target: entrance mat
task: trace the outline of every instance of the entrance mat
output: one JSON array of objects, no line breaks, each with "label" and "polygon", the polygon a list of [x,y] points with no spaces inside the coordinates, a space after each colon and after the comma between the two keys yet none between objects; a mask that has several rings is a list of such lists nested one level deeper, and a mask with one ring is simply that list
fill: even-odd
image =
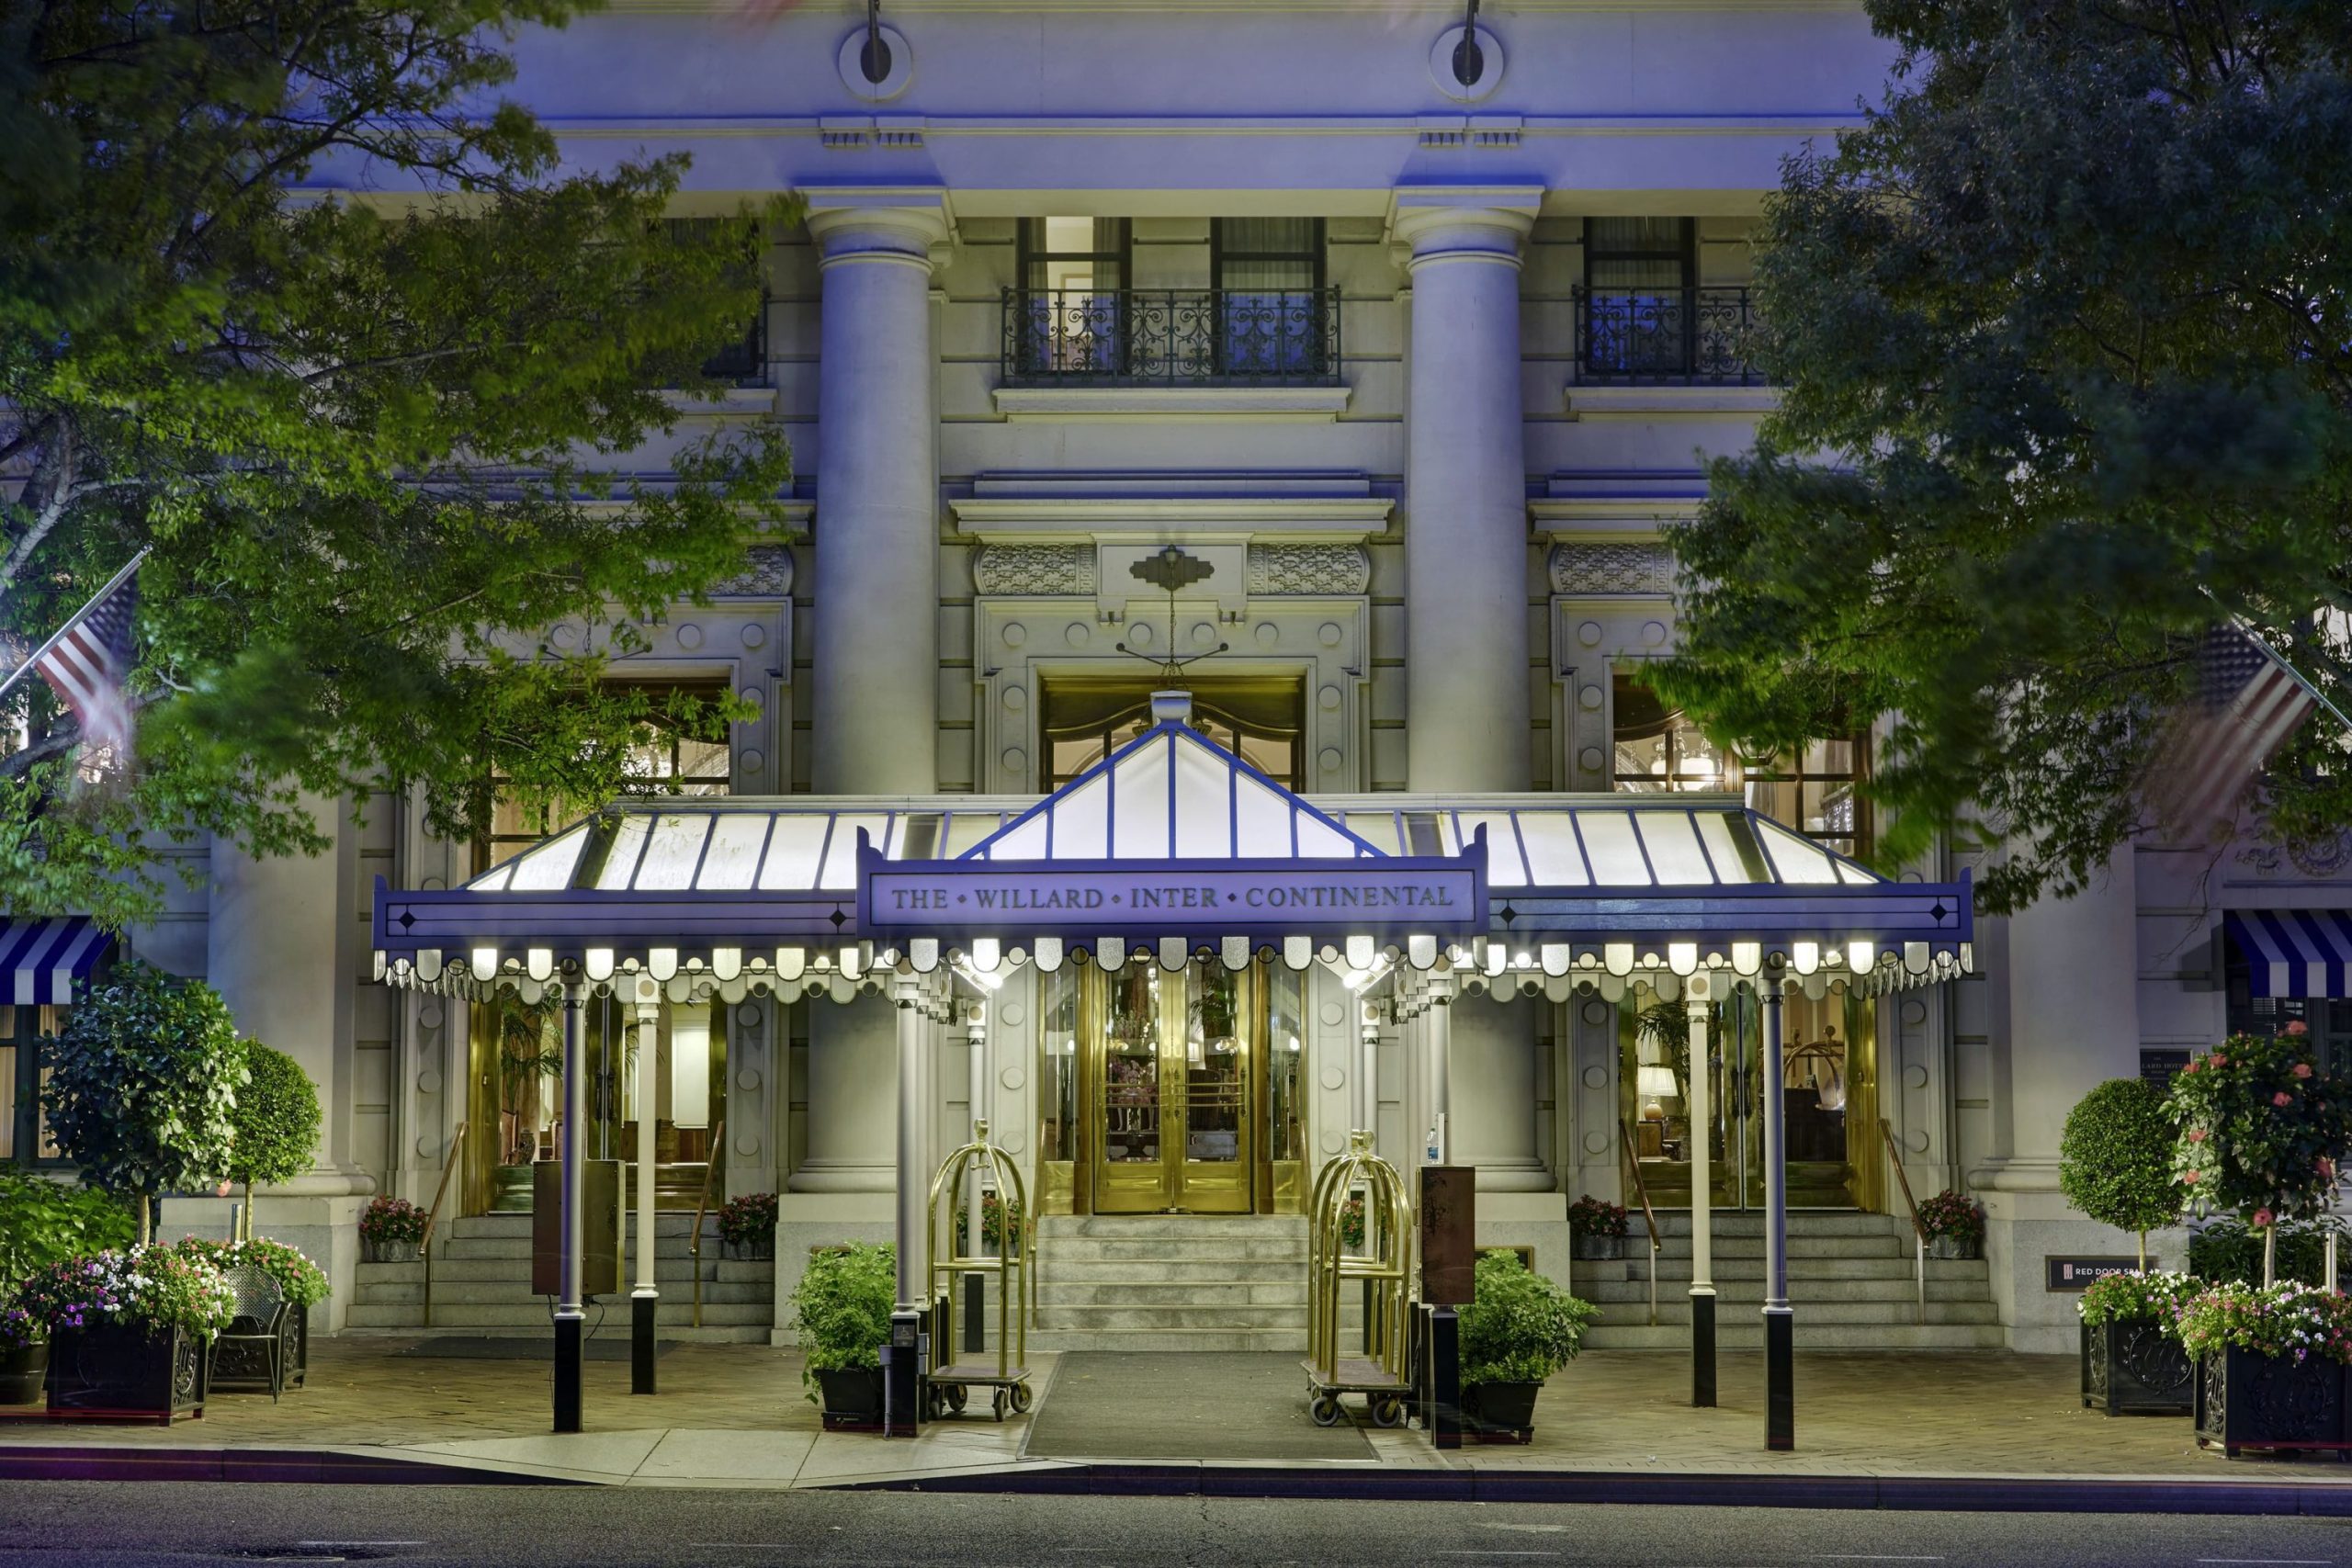
[{"label": "entrance mat", "polygon": [[1374,1461],[1372,1446],[1352,1423],[1363,1418],[1360,1398],[1345,1401],[1347,1416],[1338,1427],[1317,1427],[1308,1416],[1306,1379],[1298,1353],[1207,1353],[1072,1351],[1061,1353],[1049,1388],[1032,1417],[1024,1451],[1029,1457],[1063,1459]]},{"label": "entrance mat", "polygon": [[[401,1348],[396,1354],[404,1358],[552,1361],[555,1353],[552,1336],[522,1337],[435,1337]],[[601,1362],[628,1362],[631,1356],[631,1343],[626,1336],[617,1338],[592,1337],[583,1342],[583,1359]],[[679,1342],[656,1339],[654,1348],[657,1358],[667,1354]]]}]

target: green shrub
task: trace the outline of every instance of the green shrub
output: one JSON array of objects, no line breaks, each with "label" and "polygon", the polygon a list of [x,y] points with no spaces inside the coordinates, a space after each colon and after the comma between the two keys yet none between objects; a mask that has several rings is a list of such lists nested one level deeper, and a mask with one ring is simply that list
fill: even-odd
[{"label": "green shrub", "polygon": [[129,1246],[135,1238],[135,1221],[118,1198],[94,1189],[58,1182],[0,1168],[0,1300],[6,1300],[32,1273],[70,1258]]},{"label": "green shrub", "polygon": [[896,1254],[892,1245],[852,1243],[811,1254],[806,1273],[793,1293],[799,1345],[804,1357],[804,1381],[812,1402],[820,1398],[819,1372],[876,1369],[880,1365],[879,1350],[888,1340],[891,1317],[896,1305]]},{"label": "green shrub", "polygon": [[230,1244],[198,1236],[187,1236],[173,1246],[180,1255],[202,1259],[225,1273],[240,1267],[253,1266],[278,1285],[289,1304],[299,1308],[316,1304],[331,1295],[331,1284],[323,1271],[300,1250],[270,1238],[249,1238]]},{"label": "green shrub", "polygon": [[[2236,1216],[2213,1219],[2191,1235],[2188,1246],[2188,1272],[2209,1281],[2260,1284],[2263,1272],[2263,1236]],[[2314,1285],[2324,1282],[2324,1231],[2318,1225],[2288,1223],[2277,1229],[2277,1279],[2281,1282],[2296,1281]]]},{"label": "green shrub", "polygon": [[1578,1352],[1585,1329],[1600,1315],[1597,1306],[1575,1297],[1549,1279],[1528,1269],[1514,1251],[1490,1249],[1479,1258],[1474,1274],[1475,1300],[1459,1313],[1461,1382],[1464,1386],[1500,1382],[1542,1382],[1569,1363]]},{"label": "green shrub", "polygon": [[2136,1235],[2142,1269],[2146,1268],[2146,1233],[2177,1222],[2186,1195],[2173,1170],[2173,1154],[2180,1130],[2165,1111],[2164,1098],[2151,1086],[2137,1078],[2116,1078],[2098,1084],[2069,1112],[2060,1144],[2060,1188],[2070,1203],[2089,1219]]},{"label": "green shrub", "polygon": [[238,1092],[232,1121],[233,1131],[227,1176],[243,1187],[243,1225],[244,1236],[251,1237],[253,1189],[256,1186],[289,1181],[308,1172],[319,1141],[322,1115],[316,1091],[305,1070],[291,1057],[258,1042],[245,1042],[248,1083]]}]

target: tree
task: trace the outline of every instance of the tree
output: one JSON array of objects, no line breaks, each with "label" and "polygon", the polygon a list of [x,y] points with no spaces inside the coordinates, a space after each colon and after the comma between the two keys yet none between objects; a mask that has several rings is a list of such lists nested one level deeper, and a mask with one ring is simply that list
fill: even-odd
[{"label": "tree", "polygon": [[[28,679],[0,707],[30,739],[0,764],[0,899],[16,911],[86,909],[115,925],[157,909],[156,840],[217,832],[264,854],[320,847],[301,796],[414,790],[435,831],[466,838],[487,820],[492,774],[526,798],[600,801],[632,786],[630,747],[653,722],[723,726],[737,700],[653,696],[597,682],[605,657],[643,645],[645,625],[742,569],[747,538],[771,522],[789,457],[775,424],[739,422],[682,443],[657,481],[615,479],[598,467],[677,424],[711,347],[737,339],[760,302],[754,212],[668,222],[684,161],[622,162],[599,174],[559,170],[554,139],[499,93],[514,70],[503,49],[521,28],[563,26],[576,0],[406,0],[390,7],[288,0],[156,8],[81,0],[0,0],[0,461],[24,479],[0,506],[0,642],[20,658],[143,547],[132,693],[142,706],[134,759],[78,759],[76,724]],[[584,629],[560,649],[540,640],[560,622]]]},{"label": "tree", "polygon": [[2146,1270],[2146,1232],[2175,1223],[2186,1199],[2173,1169],[2173,1155],[2179,1130],[2165,1111],[2163,1096],[2143,1080],[2118,1078],[2098,1084],[2068,1113],[2060,1142],[2060,1190],[2071,1204],[2092,1220],[2136,1234],[2141,1271]]},{"label": "tree", "polygon": [[[1976,886],[1992,911],[2077,889],[2119,843],[2154,826],[2135,788],[2158,752],[2159,716],[2194,689],[2198,635],[2224,614],[2241,616],[2341,700],[2339,612],[2352,603],[2352,6],[2316,0],[1867,0],[1873,26],[1899,47],[1896,83],[1861,128],[1790,161],[1758,232],[1755,357],[1786,389],[1749,455],[1712,464],[1710,500],[1673,541],[1686,574],[1682,646],[1657,682],[1715,738],[1776,748],[1894,714],[1870,790],[1891,814],[1881,859],[1902,862],[1948,834],[1963,848],[2007,847]],[[2352,779],[2333,725],[2314,724],[2274,760],[2262,806],[2280,836],[2332,835],[2352,814]]]},{"label": "tree", "polygon": [[51,1052],[51,1073],[42,1091],[42,1105],[57,1145],[90,1185],[133,1199],[141,1244],[153,1238],[153,1200],[164,1192],[213,1187],[226,1179],[231,1164],[237,1094],[247,1080],[244,1047],[237,1040],[230,1010],[217,992],[198,982],[176,980],[146,964],[129,960],[72,1008]]},{"label": "tree", "polygon": [[2277,1036],[2234,1034],[2207,1055],[2193,1057],[2173,1079],[2165,1111],[2179,1129],[2171,1161],[2186,1203],[2199,1213],[2236,1213],[2263,1236],[2265,1286],[2276,1279],[2277,1228],[2282,1222],[2322,1220],[2339,1193],[2338,1171],[2352,1147],[2352,1081],[2321,1067],[2303,1024],[2298,1020]]},{"label": "tree", "polygon": [[254,1187],[289,1181],[309,1170],[319,1139],[322,1115],[314,1087],[304,1069],[291,1056],[250,1040],[244,1045],[248,1080],[237,1096],[232,1121],[232,1139],[227,1172],[228,1179],[241,1183],[244,1191],[241,1223],[244,1238],[251,1239]]}]

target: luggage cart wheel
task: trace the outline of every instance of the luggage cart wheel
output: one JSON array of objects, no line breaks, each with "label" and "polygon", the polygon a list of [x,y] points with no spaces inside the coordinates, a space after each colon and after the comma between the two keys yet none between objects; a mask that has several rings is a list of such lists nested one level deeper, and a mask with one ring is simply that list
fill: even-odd
[{"label": "luggage cart wheel", "polygon": [[946,1393],[946,1398],[949,1408],[957,1415],[962,1414],[967,1407],[968,1401],[968,1391],[964,1385],[956,1384],[949,1387]]},{"label": "luggage cart wheel", "polygon": [[1331,1427],[1338,1424],[1341,1413],[1340,1402],[1334,1394],[1321,1393],[1314,1396],[1310,1403],[1309,1411],[1312,1419],[1317,1426]]},{"label": "luggage cart wheel", "polygon": [[1030,1388],[1024,1382],[1012,1385],[1010,1395],[1012,1408],[1015,1414],[1025,1414],[1032,1405],[1032,1395]]},{"label": "luggage cart wheel", "polygon": [[1385,1397],[1374,1401],[1371,1414],[1374,1426],[1380,1427],[1396,1427],[1402,1424],[1404,1417],[1404,1406],[1401,1398]]},{"label": "luggage cart wheel", "polygon": [[992,1397],[992,1412],[994,1419],[1001,1422],[1004,1419],[1008,1401],[1005,1390],[1000,1387],[994,1391]]}]

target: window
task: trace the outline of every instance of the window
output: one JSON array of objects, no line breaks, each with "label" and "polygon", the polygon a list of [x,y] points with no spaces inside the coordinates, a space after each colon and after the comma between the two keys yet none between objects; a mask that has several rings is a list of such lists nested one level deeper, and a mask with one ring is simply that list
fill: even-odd
[{"label": "window", "polygon": [[1695,224],[1692,220],[1666,218],[1594,218],[1586,221],[1582,370],[1591,374],[1620,377],[1679,376],[1690,371],[1693,355],[1695,260]]},{"label": "window", "polygon": [[0,1162],[26,1165],[62,1163],[62,1155],[51,1137],[40,1104],[40,1094],[50,1075],[44,1043],[60,1033],[67,1010],[60,1006],[0,1005]]},{"label": "window", "polygon": [[[768,375],[766,335],[767,298],[761,251],[764,239],[755,236],[744,265],[762,277],[761,302],[739,335],[718,347],[700,367],[705,376],[739,385],[765,385]],[[667,220],[672,232],[683,239],[708,230],[715,220],[705,219],[672,219]]]},{"label": "window", "polygon": [[1126,366],[1125,291],[1128,286],[1131,256],[1130,224],[1124,219],[1047,217],[1022,220],[1019,234],[1020,299],[1018,369],[1023,373],[1122,375]]},{"label": "window", "polygon": [[[1193,727],[1205,738],[1291,790],[1304,789],[1304,682],[1293,680],[1199,682],[1194,685]],[[1043,789],[1050,793],[1152,727],[1148,695],[1158,681],[1076,677],[1044,683]]]},{"label": "window", "polygon": [[1669,709],[1640,677],[1621,671],[1612,678],[1614,708],[1611,788],[1632,793],[1738,790],[1752,808],[1844,855],[1865,859],[1871,848],[1871,823],[1861,786],[1868,777],[1868,732],[1804,743],[1792,754],[1753,758],[1713,744],[1679,709]]},{"label": "window", "polygon": [[[674,694],[711,701],[723,694],[723,686],[664,685],[623,688],[646,692],[652,709],[623,764],[623,774],[642,792],[706,796],[729,795],[731,787],[731,749],[724,725],[711,720],[709,728],[696,732],[663,713],[664,703]],[[505,778],[494,774],[491,782],[494,798],[489,832],[476,841],[475,868],[477,874],[588,816],[605,802],[528,802],[510,791]]]},{"label": "window", "polygon": [[2352,1073],[2352,1001],[2338,999],[2253,998],[2248,964],[2233,943],[2227,943],[2225,1031],[2267,1036],[2279,1032],[2290,1021],[2303,1021],[2322,1071],[2335,1074]]},{"label": "window", "polygon": [[1316,219],[1255,218],[1213,220],[1211,233],[1212,284],[1217,298],[1220,372],[1238,376],[1292,376],[1315,374],[1324,369],[1325,254],[1323,220]]}]

